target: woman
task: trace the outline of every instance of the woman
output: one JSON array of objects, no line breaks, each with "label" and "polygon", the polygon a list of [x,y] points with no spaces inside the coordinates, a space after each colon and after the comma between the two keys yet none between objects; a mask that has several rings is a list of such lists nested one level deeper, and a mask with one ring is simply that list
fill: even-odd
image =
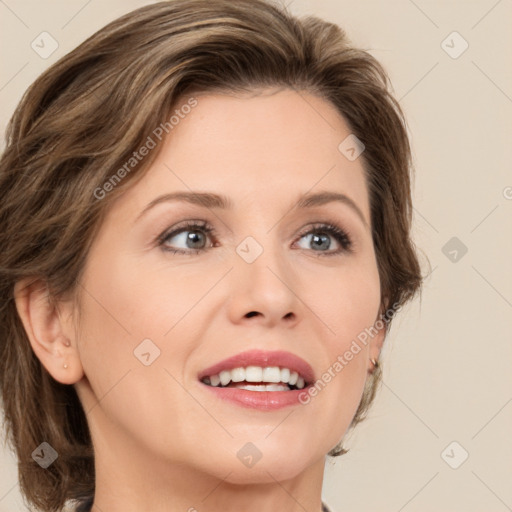
[{"label": "woman", "polygon": [[45,511],[60,510],[67,502],[81,511],[329,510],[320,500],[325,456],[342,456],[344,435],[363,419],[375,395],[381,375],[379,355],[394,314],[420,290],[422,278],[411,235],[410,150],[402,111],[389,92],[387,73],[371,55],[350,45],[342,29],[312,16],[301,20],[263,0],[176,0],[143,7],[110,23],[46,71],[27,91],[8,126],[8,143],[0,163],[1,287],[6,300],[1,309],[0,373],[7,431],[18,457],[20,486],[28,501]]}]

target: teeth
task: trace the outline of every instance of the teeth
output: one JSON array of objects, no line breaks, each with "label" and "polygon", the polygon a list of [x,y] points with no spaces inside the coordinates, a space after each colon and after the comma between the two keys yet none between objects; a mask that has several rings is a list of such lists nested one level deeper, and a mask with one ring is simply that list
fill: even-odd
[{"label": "teeth", "polygon": [[281,380],[281,373],[279,368],[277,367],[267,367],[263,369],[263,379],[261,379],[265,382],[275,383],[279,383]]},{"label": "teeth", "polygon": [[260,367],[252,366],[248,366],[245,371],[246,375],[246,381],[249,382],[262,382],[263,378],[263,369]]},{"label": "teeth", "polygon": [[220,379],[220,383],[224,386],[226,386],[231,380],[231,372],[227,370],[223,371],[221,371],[219,375]]},{"label": "teeth", "polygon": [[288,391],[289,389],[288,385],[280,384],[255,385],[246,384],[248,385],[237,384],[235,387],[241,389],[252,391]]},{"label": "teeth", "polygon": [[241,382],[245,380],[246,380],[246,372],[244,368],[236,368],[232,370],[231,371],[231,380],[234,382]]},{"label": "teeth", "polygon": [[289,387],[287,385],[279,384],[269,384],[265,386],[267,392],[268,391],[285,391],[289,390]]},{"label": "teeth", "polygon": [[[298,373],[287,368],[250,366],[246,367],[238,367],[231,370],[223,370],[219,374],[203,378],[203,382],[217,388],[219,385],[226,386],[231,382],[235,383],[237,388],[255,391],[279,391],[290,390],[289,386],[295,386],[299,389],[305,388],[305,381]],[[262,385],[240,384],[244,382],[249,383],[271,383],[266,385]]]}]

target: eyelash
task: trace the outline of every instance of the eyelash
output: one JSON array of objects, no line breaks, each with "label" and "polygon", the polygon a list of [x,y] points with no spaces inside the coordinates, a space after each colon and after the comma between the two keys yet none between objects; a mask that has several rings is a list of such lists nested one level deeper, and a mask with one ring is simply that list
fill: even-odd
[{"label": "eyelash", "polygon": [[[330,235],[340,244],[341,248],[334,251],[324,252],[326,251],[313,251],[319,256],[332,256],[339,255],[343,253],[353,253],[353,243],[346,231],[331,223],[317,223],[304,232],[299,235],[298,240],[310,234],[318,233]],[[201,221],[188,221],[186,224],[170,232],[166,231],[157,237],[157,244],[163,251],[175,254],[197,254],[209,248],[191,249],[186,250],[180,249],[173,249],[165,245],[165,241],[185,231],[201,231],[210,237],[212,234],[215,239],[216,231],[209,223]]]}]

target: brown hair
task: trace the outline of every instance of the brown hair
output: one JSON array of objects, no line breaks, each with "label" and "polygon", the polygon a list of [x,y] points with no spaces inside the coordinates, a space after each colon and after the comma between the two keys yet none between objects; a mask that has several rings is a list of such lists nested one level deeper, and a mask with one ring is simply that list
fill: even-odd
[{"label": "brown hair", "polygon": [[[86,417],[73,386],[57,383],[34,355],[12,298],[15,283],[26,277],[39,277],[47,284],[51,300],[69,295],[79,301],[79,282],[90,245],[112,200],[141,178],[157,154],[158,146],[99,201],[97,192],[144,143],[155,128],[166,122],[177,101],[192,91],[250,91],[269,86],[286,87],[315,94],[333,103],[365,148],[362,156],[370,197],[372,233],[381,283],[382,309],[403,305],[421,288],[422,276],[410,233],[412,214],[410,182],[411,156],[404,115],[391,94],[388,76],[379,63],[366,51],[352,47],[341,27],[314,17],[296,18],[283,9],[263,0],[175,0],[142,7],[108,24],[44,72],[25,93],[8,126],[6,148],[0,162],[0,294],[5,299],[0,307],[0,378],[7,434],[18,456],[21,491],[31,503],[45,511],[58,511],[68,499],[83,500],[94,495],[94,457]],[[382,373],[379,364],[367,380],[364,394],[350,427],[362,421],[373,399]],[[31,452],[45,440],[58,452],[58,459],[44,471],[31,459]],[[347,451],[339,445],[328,454],[339,455]]]}]

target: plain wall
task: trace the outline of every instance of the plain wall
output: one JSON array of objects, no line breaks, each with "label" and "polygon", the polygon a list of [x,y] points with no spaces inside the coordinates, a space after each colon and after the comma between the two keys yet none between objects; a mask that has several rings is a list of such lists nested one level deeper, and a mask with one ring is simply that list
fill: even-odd
[{"label": "plain wall", "polygon": [[[368,50],[384,64],[408,119],[416,168],[414,185],[415,241],[432,268],[422,294],[394,322],[383,353],[384,382],[368,418],[348,439],[349,454],[327,463],[323,497],[336,511],[423,512],[501,512],[512,507],[512,235],[512,31],[512,4],[509,0],[421,1],[291,0],[289,9],[298,14],[315,14],[343,26],[354,43]],[[42,71],[106,23],[128,11],[151,2],[131,0],[72,0],[64,1],[8,0],[0,3],[0,92],[1,132],[25,89]],[[0,512],[17,512],[25,509],[18,492],[15,459],[6,451],[0,455]],[[42,31],[48,31],[60,46],[48,59],[41,58],[30,46]],[[459,463],[466,450],[468,459],[456,469],[451,468]],[[469,48],[454,59],[466,40]]]}]

